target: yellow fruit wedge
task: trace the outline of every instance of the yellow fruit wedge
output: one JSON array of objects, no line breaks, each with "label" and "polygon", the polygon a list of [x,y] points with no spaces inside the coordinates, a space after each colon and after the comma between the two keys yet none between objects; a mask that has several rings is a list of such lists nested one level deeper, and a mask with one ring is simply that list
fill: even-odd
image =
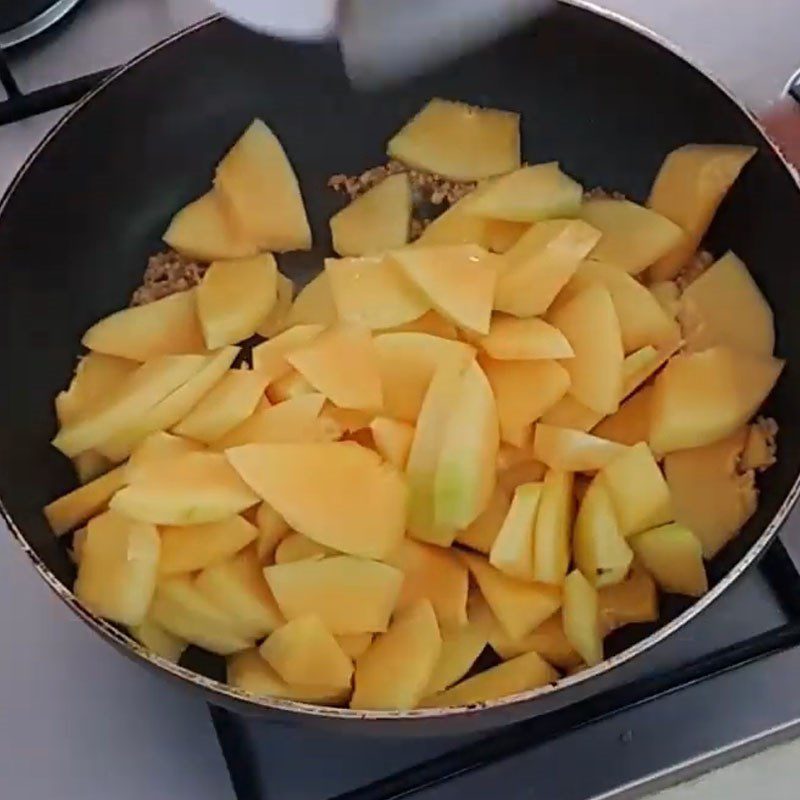
[{"label": "yellow fruit wedge", "polygon": [[170,633],[149,618],[145,618],[143,622],[130,628],[131,635],[141,644],[151,652],[173,663],[177,663],[188,645],[186,641]]},{"label": "yellow fruit wedge", "polygon": [[458,555],[468,566],[482,594],[493,613],[508,635],[515,639],[525,636],[561,607],[561,593],[560,588],[539,583],[532,583],[509,577],[492,566],[483,558],[471,553],[459,551]]},{"label": "yellow fruit wedge", "polygon": [[149,614],[153,621],[173,635],[214,653],[225,655],[244,650],[252,646],[253,640],[240,634],[236,628],[236,620],[206,598],[196,586],[190,576],[174,576],[158,582]]},{"label": "yellow fruit wedge", "polygon": [[441,214],[432,220],[414,243],[414,247],[424,247],[440,245],[458,245],[473,244],[489,249],[492,221],[471,213],[474,202],[490,187],[490,182],[486,181],[451,205]]},{"label": "yellow fruit wedge", "polygon": [[591,430],[603,419],[604,415],[588,408],[573,397],[568,392],[564,397],[541,416],[540,421],[549,425],[587,432]]},{"label": "yellow fruit wedge", "polygon": [[235,626],[246,638],[259,639],[284,624],[284,620],[264,578],[262,567],[254,547],[247,547],[232,558],[207,567],[196,577],[194,585],[203,596],[235,620]]},{"label": "yellow fruit wedge", "polygon": [[533,445],[533,457],[552,469],[573,472],[591,472],[601,469],[612,460],[624,452],[625,446],[581,431],[553,426],[540,422],[535,426]]},{"label": "yellow fruit wedge", "polygon": [[468,584],[468,572],[465,566],[451,551],[405,538],[385,559],[386,563],[402,571],[405,576],[401,593],[397,603],[397,611],[403,610],[424,597],[431,602],[441,629],[458,628],[467,624],[466,608]]},{"label": "yellow fruit wedge", "polygon": [[288,278],[278,271],[276,285],[276,299],[272,308],[264,320],[259,323],[256,333],[266,338],[270,338],[278,334],[287,327],[286,321],[290,312],[294,295],[294,283]]},{"label": "yellow fruit wedge", "polygon": [[55,402],[55,407],[59,423],[62,426],[73,422],[77,419],[90,413],[93,408],[119,387],[120,383],[127,379],[133,371],[140,366],[136,361],[100,353],[90,352],[80,359],[68,388],[57,395]]},{"label": "yellow fruit wedge", "polygon": [[630,201],[606,198],[593,198],[586,201],[580,209],[580,217],[602,233],[602,237],[591,253],[591,258],[598,261],[616,265],[632,275],[638,274],[667,254],[683,244],[685,235],[681,227],[662,215]]},{"label": "yellow fruit wedge", "polygon": [[[339,551],[367,557],[382,558],[400,543],[405,529],[407,492],[402,476],[375,453],[353,442],[307,444],[252,444],[226,450],[227,458],[244,481],[285,519],[293,529],[324,545]],[[314,491],[309,493],[308,486],[314,486]]]},{"label": "yellow fruit wedge", "polygon": [[757,356],[768,357],[773,353],[775,338],[773,312],[743,262],[730,251],[709,268],[686,288],[679,301],[679,317],[689,351],[700,351],[716,345],[725,345]]},{"label": "yellow fruit wedge", "polygon": [[136,522],[112,511],[108,511],[89,521],[86,538],[83,543],[74,594],[89,610],[98,615],[126,625],[139,625],[146,616],[155,588],[160,545],[157,529],[152,525]]},{"label": "yellow fruit wedge", "polygon": [[280,541],[274,551],[274,564],[283,564],[306,559],[323,557],[337,552],[299,533],[291,532]]},{"label": "yellow fruit wedge", "polygon": [[238,475],[222,453],[195,452],[159,462],[134,482],[117,492],[109,504],[111,508],[134,519],[161,525],[190,525],[221,521],[259,503],[259,498]]},{"label": "yellow fruit wedge", "polygon": [[483,217],[514,222],[531,223],[548,219],[574,217],[578,215],[583,197],[583,187],[561,171],[557,162],[550,162],[521,168],[496,179],[472,206],[471,213]]},{"label": "yellow fruit wedge", "polygon": [[591,409],[603,414],[615,413],[619,405],[622,386],[622,365],[624,354],[619,321],[609,292],[604,286],[592,285],[583,290],[575,297],[550,315],[550,322],[564,334],[574,351],[575,357],[564,361],[563,365],[570,375],[570,393],[580,402]]},{"label": "yellow fruit wedge", "polygon": [[700,541],[705,559],[713,558],[736,534],[756,510],[758,495],[752,472],[740,472],[739,464],[747,439],[747,428],[743,427],[727,438],[713,444],[669,454],[664,461],[664,472],[672,498],[676,521],[690,529]]},{"label": "yellow fruit wedge", "polygon": [[479,347],[493,359],[508,360],[564,359],[571,358],[574,354],[571,346],[562,333],[544,320],[537,318],[522,318],[495,315],[491,320],[489,333],[478,340]]},{"label": "yellow fruit wedge", "polygon": [[425,296],[405,277],[393,259],[383,256],[354,258],[325,259],[325,270],[336,307],[338,318],[342,321],[364,326],[372,330],[393,328],[419,318],[431,308]]},{"label": "yellow fruit wedge", "polygon": [[455,402],[450,410],[436,468],[434,491],[435,521],[437,528],[458,530],[467,527],[485,510],[495,485],[495,468],[499,444],[499,433],[496,404],[488,379],[477,363],[472,362],[463,373]]},{"label": "yellow fruit wedge", "polygon": [[501,259],[493,308],[520,317],[538,316],[545,313],[599,239],[600,233],[580,220],[548,220],[531,227]]},{"label": "yellow fruit wedge", "polygon": [[350,323],[340,323],[321,334],[309,343],[294,350],[287,355],[286,359],[315,389],[323,394],[339,407],[372,412],[380,411],[383,402],[379,364],[369,329]]},{"label": "yellow fruit wedge", "polygon": [[109,472],[49,503],[44,509],[44,513],[52,530],[57,536],[69,532],[105,509],[113,495],[125,485],[127,478],[124,465]]},{"label": "yellow fruit wedge", "polygon": [[[332,432],[338,434],[332,437],[338,439],[348,434],[352,434],[359,431],[366,431],[375,417],[372,413],[351,409],[341,408],[327,401],[321,412],[321,421],[326,427],[330,426]],[[370,443],[370,449],[374,449]]]},{"label": "yellow fruit wedge", "polygon": [[529,437],[520,448],[503,442],[498,449],[496,464],[496,468],[499,474],[508,469],[530,461],[533,457],[532,452],[532,437]]},{"label": "yellow fruit wedge", "polygon": [[657,281],[649,285],[649,289],[651,293],[659,303],[665,312],[673,319],[677,318],[680,306],[680,302],[681,290],[675,281],[669,280]]},{"label": "yellow fruit wedge", "polygon": [[228,370],[222,378],[173,429],[174,433],[205,444],[211,444],[240,424],[254,412],[266,388],[267,378],[258,371],[240,370]]},{"label": "yellow fruit wedge", "polygon": [[509,221],[488,219],[486,223],[485,247],[492,252],[499,254],[504,254],[510,250],[529,229],[530,225],[526,223],[511,222]]},{"label": "yellow fruit wedge", "polygon": [[550,470],[545,475],[537,514],[533,542],[534,580],[552,586],[559,586],[563,583],[569,567],[570,557],[570,538],[574,513],[573,491],[574,479],[573,473]]},{"label": "yellow fruit wedge", "polygon": [[278,674],[287,684],[305,686],[324,686],[342,690],[349,689],[353,672],[353,663],[343,651],[333,636],[316,616],[308,615],[293,619],[274,631],[259,647],[259,654]]},{"label": "yellow fruit wedge", "polygon": [[202,353],[206,348],[196,308],[196,289],[191,289],[139,306],[135,306],[115,312],[96,323],[84,334],[81,343],[90,350],[142,362],[150,360],[159,356]]},{"label": "yellow fruit wedge", "polygon": [[323,270],[308,283],[303,288],[297,295],[286,319],[286,326],[317,324],[324,326],[329,326],[337,321],[337,311],[334,301],[327,273]]},{"label": "yellow fruit wedge", "polygon": [[526,636],[518,640],[511,640],[496,622],[490,630],[490,645],[497,655],[506,660],[534,651],[549,663],[560,669],[568,670],[582,663],[582,659],[567,639],[563,629],[562,612],[557,612]]},{"label": "yellow fruit wedge", "polygon": [[407,242],[412,208],[411,186],[407,173],[399,173],[389,176],[357,198],[330,219],[330,225],[333,248],[341,256],[359,256],[377,254],[402,246]]},{"label": "yellow fruit wedge", "polygon": [[659,617],[658,592],[654,581],[650,574],[634,561],[634,563],[628,578],[620,583],[601,588],[598,593],[601,623],[604,633],[608,633],[627,624],[638,623],[655,622]]},{"label": "yellow fruit wedge", "polygon": [[457,400],[462,384],[462,377],[467,368],[463,362],[455,360],[444,364],[438,369],[428,387],[416,427],[406,467],[406,477],[408,488],[408,513],[407,526],[409,535],[420,540],[447,547],[452,543],[455,533],[455,526],[436,523],[436,475],[450,413]]},{"label": "yellow fruit wedge", "polygon": [[423,697],[441,653],[441,636],[432,605],[427,599],[422,599],[397,614],[387,632],[376,637],[372,644],[356,663],[353,694],[350,706],[357,709],[407,709],[415,707]]},{"label": "yellow fruit wedge", "polygon": [[530,426],[564,397],[570,386],[570,376],[564,366],[554,360],[504,361],[481,359],[481,364],[490,383],[496,400],[501,439],[505,442],[520,447],[527,441],[530,435]]},{"label": "yellow fruit wedge", "polygon": [[598,592],[586,579],[581,571],[576,569],[567,576],[564,585],[563,626],[567,639],[588,666],[594,666],[603,661],[603,633],[600,620]]},{"label": "yellow fruit wedge", "polygon": [[263,562],[271,558],[279,542],[288,535],[291,530],[288,524],[273,507],[263,501],[259,506],[256,513],[256,524],[259,530],[259,534],[256,543],[256,550],[258,558]]},{"label": "yellow fruit wedge", "polygon": [[362,655],[369,647],[374,639],[374,635],[369,633],[359,634],[341,635],[334,637],[343,651],[350,659],[354,661]]},{"label": "yellow fruit wedge", "polygon": [[459,543],[488,556],[498,535],[510,506],[510,494],[500,486],[496,486],[490,498],[486,509],[465,529],[456,533],[455,540]]},{"label": "yellow fruit wedge", "polygon": [[444,339],[459,340],[459,334],[457,328],[450,322],[442,317],[437,311],[430,310],[415,320],[394,327],[386,331],[388,333],[403,333],[403,332],[428,334],[434,337],[440,337]]},{"label": "yellow fruit wedge", "polygon": [[377,417],[370,422],[369,427],[377,450],[383,458],[400,471],[405,470],[414,436],[414,427],[408,423],[386,417]]},{"label": "yellow fruit wedge", "polygon": [[471,622],[459,628],[442,630],[442,640],[440,654],[422,697],[426,698],[443,691],[463,678],[469,671],[488,644],[487,636],[481,625]]},{"label": "yellow fruit wedge", "polygon": [[434,98],[396,134],[389,141],[387,147],[388,155],[410,166],[456,180],[470,181],[510,172],[520,166],[519,114],[513,112],[482,108],[452,101]]},{"label": "yellow fruit wedge", "polygon": [[126,424],[123,428],[97,446],[98,451],[114,462],[122,461],[126,457],[151,434],[173,427],[183,419],[199,401],[223,379],[239,352],[238,347],[228,346],[207,356],[201,368],[184,383],[151,408]]},{"label": "yellow fruit wedge", "polygon": [[279,140],[263,121],[255,119],[217,167],[214,186],[225,209],[245,236],[256,243],[261,249],[279,252],[311,249],[311,233],[296,176]]},{"label": "yellow fruit wedge", "polygon": [[677,523],[671,523],[639,534],[632,538],[630,543],[638,559],[663,591],[695,597],[699,597],[706,593],[708,588],[701,543],[695,535],[686,527]]},{"label": "yellow fruit wedge", "polygon": [[214,443],[214,449],[219,451],[247,444],[262,443],[312,442],[329,440],[334,437],[328,432],[328,427],[319,416],[325,403],[325,397],[318,393],[300,395],[272,406],[265,403],[256,408],[255,412],[238,426]]},{"label": "yellow fruit wedge", "polygon": [[428,224],[414,243],[414,246],[451,245],[476,244],[494,253],[506,253],[529,228],[530,224],[505,221],[474,215],[473,210],[475,203],[493,186],[494,178],[480,182],[472,191],[464,195]]},{"label": "yellow fruit wedge", "polygon": [[547,469],[542,463],[534,460],[530,460],[521,462],[498,473],[497,478],[498,486],[507,493],[512,494],[520,485],[533,482],[539,482],[543,479]]},{"label": "yellow fruit wedge", "polygon": [[648,345],[626,356],[622,366],[622,382],[623,386],[621,394],[622,399],[626,398],[660,369],[683,345],[683,340],[676,340],[658,349]]},{"label": "yellow fruit wedge", "polygon": [[163,431],[159,431],[150,435],[137,446],[124,466],[128,483],[140,480],[144,476],[154,463],[171,459],[186,453],[203,451],[203,444]]},{"label": "yellow fruit wedge", "polygon": [[292,367],[289,372],[282,377],[272,382],[268,387],[266,393],[266,399],[271,403],[278,404],[290,399],[296,398],[303,395],[316,394],[314,387],[298,372]]},{"label": "yellow fruit wedge", "polygon": [[648,202],[650,208],[680,226],[686,234],[681,243],[656,262],[650,272],[651,279],[657,281],[673,278],[696,251],[723,199],[743,168],[756,152],[756,148],[742,145],[724,145],[690,144],[676,149],[667,156],[661,167],[653,185]]},{"label": "yellow fruit wedge", "polygon": [[674,520],[674,513],[669,489],[648,445],[643,441],[631,447],[604,467],[600,474],[603,484],[610,496],[622,534],[626,537]]},{"label": "yellow fruit wedge", "polygon": [[427,698],[422,705],[428,707],[460,706],[488,702],[535,689],[556,682],[559,676],[556,670],[545,661],[535,652],[529,652],[486,670],[440,693]]},{"label": "yellow fruit wedge", "polygon": [[490,564],[511,577],[534,581],[534,532],[537,514],[542,491],[542,483],[529,483],[518,487],[514,493],[510,507],[500,530],[491,548],[489,559]]},{"label": "yellow fruit wedge", "polygon": [[191,202],[174,215],[162,237],[164,242],[184,257],[204,262],[210,262],[221,259],[234,259],[255,256],[258,251],[258,245],[241,234],[223,207],[217,192],[212,190]]},{"label": "yellow fruit wedge", "polygon": [[286,356],[295,349],[310,342],[322,332],[323,325],[314,323],[296,325],[288,328],[270,339],[254,347],[252,351],[252,359],[253,369],[263,374],[270,383],[282,377],[291,371],[292,367],[286,360]]},{"label": "yellow fruit wedge", "polygon": [[277,266],[274,256],[268,253],[251,258],[228,261],[215,261],[210,265],[197,289],[197,310],[206,344],[209,349],[214,349],[244,340],[252,336],[271,310],[277,298]]},{"label": "yellow fruit wedge", "polygon": [[182,574],[196,571],[228,559],[254,541],[258,535],[258,528],[238,514],[218,522],[185,526],[166,526],[161,529],[161,554],[159,562],[159,574],[164,575]]},{"label": "yellow fruit wedge", "polygon": [[258,696],[274,697],[301,702],[339,705],[348,697],[349,691],[329,687],[291,686],[281,679],[275,671],[261,656],[257,649],[250,649],[231,656],[227,662],[227,680],[233,687]]},{"label": "yellow fruit wedge", "polygon": [[425,397],[434,374],[442,365],[458,362],[464,367],[474,356],[474,351],[469,345],[425,333],[411,332],[397,332],[378,335],[374,340],[375,349],[377,353],[384,399],[384,412],[387,416],[416,424]]},{"label": "yellow fruit wedge", "polygon": [[650,444],[656,452],[665,453],[712,443],[728,436],[744,424],[755,412],[771,391],[783,368],[785,362],[770,357],[764,358],[718,345],[699,353],[677,355],[673,357],[656,379],[651,408]]},{"label": "yellow fruit wedge", "polygon": [[594,435],[627,446],[631,446],[648,439],[650,427],[650,409],[653,390],[652,386],[645,386],[622,403],[618,411],[601,421],[592,431]]},{"label": "yellow fruit wedge", "polygon": [[408,248],[391,252],[390,257],[400,268],[405,276],[422,292],[433,307],[457,326],[478,334],[488,334],[497,274],[496,256],[475,245],[443,245],[437,246]]},{"label": "yellow fruit wedge", "polygon": [[268,584],[284,616],[289,620],[315,613],[334,635],[358,634],[386,631],[401,590],[404,577],[402,572],[382,563],[352,556],[336,556],[319,560],[306,560],[266,567],[264,573]]},{"label": "yellow fruit wedge", "polygon": [[82,484],[86,484],[107,472],[113,466],[112,462],[100,453],[94,450],[89,450],[77,455],[73,460],[73,464],[77,477]]},{"label": "yellow fruit wedge", "polygon": [[73,456],[98,445],[119,433],[128,425],[140,419],[143,413],[149,411],[201,370],[208,362],[208,357],[196,355],[158,357],[142,365],[121,382],[116,390],[107,395],[104,400],[93,406],[89,413],[64,426],[52,441],[53,445],[67,456]]},{"label": "yellow fruit wedge", "polygon": [[629,353],[647,345],[661,346],[680,339],[680,328],[672,317],[668,315],[647,288],[617,265],[586,260],[579,268],[569,285],[559,298],[559,302],[593,283],[599,283],[608,289],[618,318],[624,351]]},{"label": "yellow fruit wedge", "polygon": [[612,501],[601,479],[595,479],[590,485],[582,499],[575,523],[573,535],[573,556],[576,567],[580,569],[586,579],[596,588],[621,582],[627,576],[633,557],[633,553],[621,533]]}]

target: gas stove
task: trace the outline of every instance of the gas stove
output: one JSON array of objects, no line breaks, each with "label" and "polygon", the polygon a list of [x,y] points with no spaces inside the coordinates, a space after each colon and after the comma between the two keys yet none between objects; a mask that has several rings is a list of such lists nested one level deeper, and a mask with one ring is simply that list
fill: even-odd
[{"label": "gas stove", "polygon": [[[383,739],[323,734],[234,715],[219,709],[208,709],[239,800],[384,800],[410,796],[440,800],[489,795],[500,787],[509,799],[543,797],[573,800],[638,797],[800,734],[800,694],[795,689],[800,667],[800,509],[790,517],[781,536],[762,561],[705,612],[665,642],[620,670],[610,688],[564,710],[487,735],[442,739]],[[210,13],[205,0],[35,0],[15,5],[17,17],[0,15],[0,81],[7,92],[6,102],[0,101],[0,186],[4,186],[34,146],[69,105],[141,49]],[[724,75],[736,80],[739,91],[754,106],[775,97],[800,60],[800,50],[792,50],[800,9],[795,0],[775,0],[766,9],[748,0],[715,0],[731,26],[725,37],[709,35],[714,22],[693,16],[694,0],[672,0],[669,11],[652,9],[646,21]],[[756,38],[761,51],[752,53],[753,69],[741,72],[741,51]],[[644,15],[636,0],[609,0],[601,5]],[[151,785],[139,794],[159,797],[163,786]],[[115,705],[97,713],[120,713]],[[118,747],[126,753],[131,744],[121,741]],[[17,14],[26,5],[28,17]]]},{"label": "gas stove", "polygon": [[22,0],[19,2],[7,3],[0,8],[0,48],[8,48],[18,45],[43,33],[66,18],[82,0]]}]

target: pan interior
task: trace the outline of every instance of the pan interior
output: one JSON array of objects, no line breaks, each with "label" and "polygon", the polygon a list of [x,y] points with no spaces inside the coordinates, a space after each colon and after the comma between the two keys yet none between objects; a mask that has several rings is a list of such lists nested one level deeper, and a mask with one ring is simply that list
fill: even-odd
[{"label": "pan interior", "polygon": [[[37,155],[7,197],[0,219],[0,318],[3,322],[0,404],[0,494],[10,519],[35,554],[63,586],[70,587],[75,573],[62,544],[55,540],[41,514],[42,505],[74,486],[71,466],[47,444],[55,429],[53,397],[70,379],[81,334],[94,320],[126,304],[172,213],[208,187],[215,162],[255,115],[265,118],[282,140],[297,171],[314,232],[315,250],[280,257],[281,269],[301,284],[318,271],[331,246],[327,221],[342,202],[325,184],[334,173],[358,173],[385,160],[385,140],[433,95],[521,112],[524,158],[531,163],[556,160],[588,188],[602,185],[642,202],[666,152],[688,142],[755,143],[761,150],[724,204],[708,237],[709,248],[718,256],[730,248],[746,261],[776,313],[777,353],[789,359],[786,370],[765,411],[781,424],[779,463],[763,477],[759,509],[744,531],[710,566],[711,583],[717,584],[745,557],[786,500],[800,468],[800,430],[795,410],[800,404],[800,321],[794,307],[798,292],[796,222],[800,215],[800,194],[787,170],[740,108],[704,76],[663,48],[623,27],[576,8],[564,7],[534,28],[414,82],[380,94],[359,94],[349,88],[334,47],[315,45],[299,46],[261,38],[222,20],[208,23],[137,63],[79,109]],[[658,626],[624,630],[609,640],[614,654]],[[688,604],[673,598],[664,604],[660,625],[676,617]],[[204,661],[203,672],[217,678],[219,667]]]}]

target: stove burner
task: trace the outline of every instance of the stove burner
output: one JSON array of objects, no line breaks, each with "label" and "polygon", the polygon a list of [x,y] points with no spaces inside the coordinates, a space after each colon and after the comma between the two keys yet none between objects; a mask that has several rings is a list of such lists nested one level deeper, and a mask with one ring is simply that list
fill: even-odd
[{"label": "stove burner", "polygon": [[81,0],[6,0],[0,7],[0,49],[8,48],[21,43],[41,33],[63,19]]}]

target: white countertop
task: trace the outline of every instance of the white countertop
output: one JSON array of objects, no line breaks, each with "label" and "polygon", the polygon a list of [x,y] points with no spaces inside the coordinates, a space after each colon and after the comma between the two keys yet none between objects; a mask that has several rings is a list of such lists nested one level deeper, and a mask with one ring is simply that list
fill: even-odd
[{"label": "white countertop", "polygon": [[[0,791],[7,800],[78,800],[162,800],[229,800],[233,795],[205,706],[200,700],[165,683],[113,651],[83,626],[48,590],[0,524],[0,628],[4,638],[0,653]],[[672,40],[726,81],[753,107],[761,107],[779,95],[787,79],[800,64],[800,1],[788,0],[607,0],[601,4],[635,17]],[[206,0],[86,0],[92,5],[93,47],[81,51],[69,50],[74,73],[88,72],[120,63],[147,45],[208,13]],[[660,795],[657,800],[706,800],[718,798],[780,800],[796,795],[800,743],[790,743]],[[60,114],[56,113],[0,129],[0,187],[5,186],[28,152]],[[39,69],[57,81],[70,31],[53,40]]]}]

